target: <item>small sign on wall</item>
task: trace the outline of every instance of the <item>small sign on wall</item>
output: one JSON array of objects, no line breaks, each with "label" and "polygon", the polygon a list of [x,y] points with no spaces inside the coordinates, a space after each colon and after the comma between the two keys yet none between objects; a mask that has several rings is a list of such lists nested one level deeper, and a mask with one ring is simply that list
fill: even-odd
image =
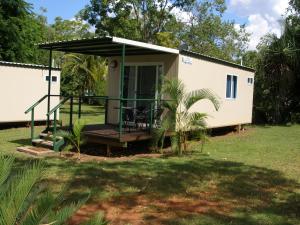
[{"label": "small sign on wall", "polygon": [[192,58],[191,57],[183,56],[182,58],[182,62],[185,64],[189,64],[192,65]]}]

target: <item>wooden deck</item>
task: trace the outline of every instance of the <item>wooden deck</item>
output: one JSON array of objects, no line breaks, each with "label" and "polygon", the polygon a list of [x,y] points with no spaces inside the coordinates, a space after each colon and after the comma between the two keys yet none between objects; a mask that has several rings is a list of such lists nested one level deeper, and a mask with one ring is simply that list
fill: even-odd
[{"label": "wooden deck", "polygon": [[123,132],[121,136],[119,134],[118,130],[118,126],[114,125],[108,125],[103,124],[99,125],[87,125],[84,129],[83,133],[87,140],[87,142],[103,144],[114,146],[126,147],[128,142],[132,142],[151,139],[152,137],[149,131],[138,129],[130,129],[130,133],[128,128],[123,128]]}]

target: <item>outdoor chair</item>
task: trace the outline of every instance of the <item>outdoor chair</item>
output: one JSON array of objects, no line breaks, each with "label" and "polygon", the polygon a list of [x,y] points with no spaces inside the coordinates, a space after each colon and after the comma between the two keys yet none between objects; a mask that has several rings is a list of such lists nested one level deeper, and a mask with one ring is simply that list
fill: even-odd
[{"label": "outdoor chair", "polygon": [[124,127],[127,128],[128,128],[128,132],[131,132],[131,127],[133,127],[132,123],[136,124],[135,123],[135,118],[134,109],[132,108],[133,109],[129,108],[124,108]]},{"label": "outdoor chair", "polygon": [[136,108],[135,121],[136,126],[137,130],[139,128],[143,129],[145,124],[147,128],[147,121],[148,113],[145,106],[140,106]]},{"label": "outdoor chair", "polygon": [[161,118],[164,111],[164,109],[160,106],[158,106],[154,111],[154,116],[153,118],[154,122],[153,127],[156,128],[157,128],[161,127],[162,119],[163,118]]}]

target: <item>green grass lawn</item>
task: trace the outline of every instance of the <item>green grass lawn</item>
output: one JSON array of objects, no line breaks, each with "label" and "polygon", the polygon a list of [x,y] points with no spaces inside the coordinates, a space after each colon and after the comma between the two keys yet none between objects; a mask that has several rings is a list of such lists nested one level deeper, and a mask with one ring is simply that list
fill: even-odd
[{"label": "green grass lawn", "polygon": [[[30,145],[30,128],[11,128],[13,129],[0,130],[0,148],[1,152],[10,152],[19,146],[26,145]],[[82,104],[81,119],[85,121],[86,124],[100,124],[104,123],[105,119],[105,111],[103,106],[95,105]],[[60,119],[63,126],[69,125],[70,117],[70,106],[68,101],[60,109]],[[73,111],[73,122],[78,119],[78,106],[77,102],[74,102]],[[45,129],[45,126],[35,126],[35,136],[38,136],[39,133]]]},{"label": "green grass lawn", "polygon": [[[103,106],[95,105],[91,105],[83,104],[82,106],[81,115],[81,119],[85,121],[86,124],[100,124],[104,123],[105,117],[105,111]],[[70,105],[67,101],[60,110],[60,120],[62,120],[62,124],[64,125],[68,125],[69,124],[70,114]],[[73,108],[73,120],[79,119],[78,118],[78,103],[75,102]]]},{"label": "green grass lawn", "polygon": [[[114,159],[110,160],[78,163],[73,161],[56,157],[44,159],[47,165],[46,179],[52,190],[57,190],[65,183],[70,182],[69,195],[75,197],[90,189],[92,193],[91,198],[74,220],[84,219],[93,213],[99,211],[103,211],[112,224],[147,224],[220,225],[231,224],[238,225],[293,225],[300,224],[300,126],[296,125],[291,127],[277,126],[249,128],[245,133],[215,137],[206,145],[203,153],[199,153],[200,146],[195,141],[192,145],[193,154],[181,157],[144,158],[122,161]],[[19,129],[0,130],[0,151],[15,154],[20,165],[28,161],[28,157],[20,153],[16,153],[15,148],[27,142],[29,135],[29,128],[17,128]]]}]

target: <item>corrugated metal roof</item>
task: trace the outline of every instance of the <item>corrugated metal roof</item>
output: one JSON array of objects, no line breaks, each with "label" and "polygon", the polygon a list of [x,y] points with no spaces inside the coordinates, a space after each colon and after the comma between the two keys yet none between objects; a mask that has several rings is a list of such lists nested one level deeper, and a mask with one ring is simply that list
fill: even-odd
[{"label": "corrugated metal roof", "polygon": [[40,48],[44,49],[76,53],[92,55],[96,55],[105,57],[114,56],[120,56],[122,53],[122,48],[125,43],[126,47],[126,55],[137,55],[160,54],[179,54],[179,50],[141,42],[115,37],[101,37],[103,38],[95,37],[97,38],[85,39],[76,39],[68,41],[48,42],[40,44],[39,45]]},{"label": "corrugated metal roof", "polygon": [[[20,63],[14,62],[0,61],[0,65],[6,66],[17,67],[27,68],[40,69],[47,69],[50,67],[43,65],[34,64]],[[52,67],[53,70],[61,70],[60,68],[54,67],[54,68]]]}]

